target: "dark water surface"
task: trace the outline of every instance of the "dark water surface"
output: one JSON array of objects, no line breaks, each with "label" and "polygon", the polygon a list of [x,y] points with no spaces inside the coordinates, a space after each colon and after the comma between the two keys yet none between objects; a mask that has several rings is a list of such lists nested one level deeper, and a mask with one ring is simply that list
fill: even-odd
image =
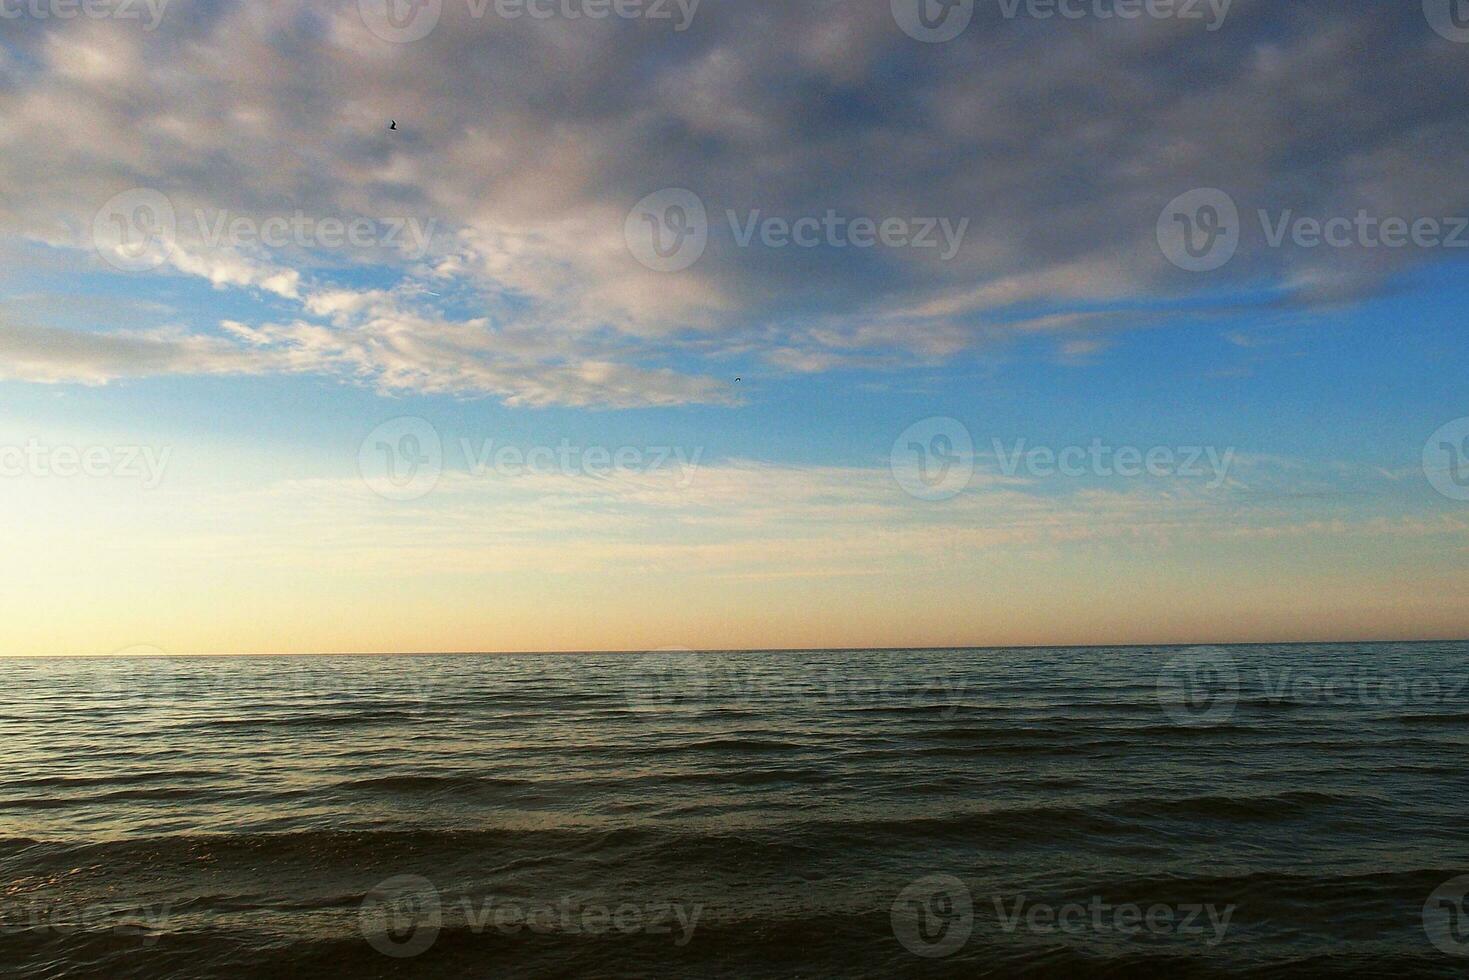
[{"label": "dark water surface", "polygon": [[1469,866],[1469,643],[1183,648],[1069,649],[627,655],[0,661],[0,971],[17,977],[553,976],[1023,976],[1462,975],[1469,966],[1469,918],[1463,900]]}]

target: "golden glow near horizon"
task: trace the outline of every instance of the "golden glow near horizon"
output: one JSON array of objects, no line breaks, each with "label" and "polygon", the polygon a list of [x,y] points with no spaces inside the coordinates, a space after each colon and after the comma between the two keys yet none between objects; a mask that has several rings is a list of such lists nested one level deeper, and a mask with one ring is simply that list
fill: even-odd
[{"label": "golden glow near horizon", "polygon": [[200,444],[174,445],[166,477],[154,488],[139,479],[50,477],[0,481],[0,505],[22,519],[8,526],[9,560],[0,567],[0,649],[10,655],[108,654],[144,645],[172,653],[444,652],[623,649],[1095,644],[1437,638],[1469,636],[1469,528],[1462,513],[1313,512],[1310,505],[1279,504],[1243,511],[1230,489],[1130,486],[1054,495],[980,468],[967,492],[947,501],[922,501],[899,491],[888,468],[796,467],[736,461],[698,466],[686,480],[675,471],[632,475],[499,475],[448,469],[432,494],[408,502],[383,499],[356,474],[302,476],[303,460]]},{"label": "golden glow near horizon", "polygon": [[968,15],[954,37],[915,28],[883,1],[705,4],[688,30],[608,19],[477,16],[464,3],[403,4],[408,32],[349,2],[158,3],[157,19],[48,15],[55,0],[0,21],[0,654],[104,654],[147,646],[178,654],[1166,643],[1469,636],[1468,255],[1452,228],[1469,194],[1459,147],[1469,128],[1464,31],[1401,4],[1237,4],[1227,26],[1142,17],[1047,25]]}]

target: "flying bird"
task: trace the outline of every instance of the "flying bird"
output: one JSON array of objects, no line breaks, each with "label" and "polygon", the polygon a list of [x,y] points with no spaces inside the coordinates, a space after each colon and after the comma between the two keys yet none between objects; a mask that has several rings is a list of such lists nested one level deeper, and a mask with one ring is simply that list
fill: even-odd
[{"label": "flying bird", "polygon": [[390,131],[397,131],[398,127],[396,121],[392,120],[389,127]]}]

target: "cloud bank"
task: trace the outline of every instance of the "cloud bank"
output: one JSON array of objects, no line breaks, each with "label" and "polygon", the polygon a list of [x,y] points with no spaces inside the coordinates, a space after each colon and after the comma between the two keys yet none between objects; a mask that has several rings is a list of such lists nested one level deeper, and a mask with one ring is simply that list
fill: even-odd
[{"label": "cloud bank", "polygon": [[[1407,265],[1451,256],[1450,249],[1272,246],[1255,216],[1446,218],[1468,212],[1469,48],[1435,33],[1418,3],[1234,1],[1218,29],[1182,19],[1040,19],[980,1],[968,28],[947,43],[921,43],[901,31],[886,0],[704,2],[680,31],[677,19],[501,16],[496,5],[444,0],[434,30],[409,44],[385,40],[358,2],[172,0],[158,22],[23,17],[0,22],[0,236],[74,251],[95,269],[148,284],[183,276],[259,299],[259,315],[204,333],[142,333],[106,323],[95,332],[0,326],[0,378],[93,384],[154,374],[319,372],[394,391],[494,397],[513,404],[618,407],[734,402],[729,359],[757,355],[778,373],[933,365],[1018,335],[1053,337],[1060,356],[1080,363],[1106,346],[1105,334],[1138,323],[1137,304],[1195,303],[1245,290],[1304,306],[1349,302],[1384,288]],[[1169,202],[1195,188],[1223,189],[1241,211],[1238,252],[1206,275],[1180,269],[1158,244],[1160,216]],[[691,192],[706,210],[702,254],[686,268],[658,272],[629,248],[629,214],[639,202],[672,188]],[[140,189],[164,196],[174,223],[165,254],[138,272],[113,269],[124,242],[98,236],[111,201]],[[911,244],[928,221],[965,229],[951,250]],[[853,236],[862,223],[903,222],[904,235],[862,247]],[[262,227],[301,216],[313,229],[307,237],[267,243]],[[322,221],[373,228],[373,234],[339,242]],[[403,226],[434,230],[424,241],[389,232]]]}]

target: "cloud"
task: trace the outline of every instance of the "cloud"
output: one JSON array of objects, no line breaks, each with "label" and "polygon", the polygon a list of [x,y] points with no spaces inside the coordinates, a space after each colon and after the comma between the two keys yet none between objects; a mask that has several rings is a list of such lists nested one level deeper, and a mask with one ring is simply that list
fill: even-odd
[{"label": "cloud", "polygon": [[263,373],[289,369],[288,360],[273,354],[244,350],[220,338],[163,333],[141,334],[114,333],[108,334],[13,326],[0,323],[0,379],[50,383],[75,383],[87,385],[103,385],[114,380],[172,374],[206,374]]},{"label": "cloud", "polygon": [[[1274,458],[1241,458],[1237,479],[1220,488],[1194,478],[1037,481],[1005,477],[993,460],[983,459],[967,492],[940,505],[917,500],[900,491],[887,467],[783,465],[736,459],[704,461],[698,447],[682,447],[682,457],[642,454],[641,460],[664,459],[663,465],[592,473],[560,469],[478,472],[459,463],[445,471],[431,495],[409,503],[383,501],[357,478],[283,480],[224,493],[171,498],[156,505],[184,527],[190,554],[230,554],[278,567],[339,567],[344,559],[397,575],[487,572],[671,572],[681,576],[749,577],[862,576],[878,568],[909,583],[938,567],[989,568],[1000,560],[1047,561],[1066,545],[1162,554],[1175,547],[1194,555],[1240,542],[1351,541],[1391,541],[1434,552],[1469,535],[1469,520],[1455,513],[1403,513],[1394,480],[1365,468]],[[1319,493],[1294,493],[1302,474],[1320,482]]]},{"label": "cloud", "polygon": [[[1408,264],[1442,256],[1424,249],[1272,249],[1253,225],[1256,213],[1446,217],[1469,209],[1469,182],[1455,162],[1469,153],[1469,59],[1427,27],[1416,4],[1235,2],[1221,29],[1175,20],[1031,20],[982,4],[970,29],[949,44],[919,44],[901,34],[884,2],[703,4],[686,32],[653,21],[505,19],[447,0],[439,29],[415,44],[389,44],[368,31],[355,2],[243,4],[174,0],[157,31],[118,21],[7,21],[0,71],[0,234],[88,251],[96,211],[117,193],[142,186],[168,194],[186,227],[198,210],[262,220],[289,214],[437,228],[423,256],[398,246],[262,248],[184,245],[139,282],[183,274],[295,309],[286,328],[277,308],[262,309],[242,331],[173,340],[54,338],[65,352],[8,363],[7,377],[101,379],[154,370],[308,370],[338,373],[385,389],[488,395],[523,404],[655,405],[728,400],[704,370],[685,373],[670,362],[746,349],[793,373],[931,363],[1053,325],[1072,353],[1095,349],[1093,333],[1120,327],[1095,309],[1262,287],[1303,305],[1348,303],[1379,289]],[[759,217],[970,221],[959,249],[947,262],[936,248],[741,245],[732,225]],[[1154,241],[1162,206],[1193,187],[1222,187],[1237,201],[1246,226],[1238,256],[1222,270],[1203,276],[1174,269]],[[633,203],[662,188],[690,188],[707,205],[708,249],[690,269],[663,274],[637,263],[623,238]]]}]

